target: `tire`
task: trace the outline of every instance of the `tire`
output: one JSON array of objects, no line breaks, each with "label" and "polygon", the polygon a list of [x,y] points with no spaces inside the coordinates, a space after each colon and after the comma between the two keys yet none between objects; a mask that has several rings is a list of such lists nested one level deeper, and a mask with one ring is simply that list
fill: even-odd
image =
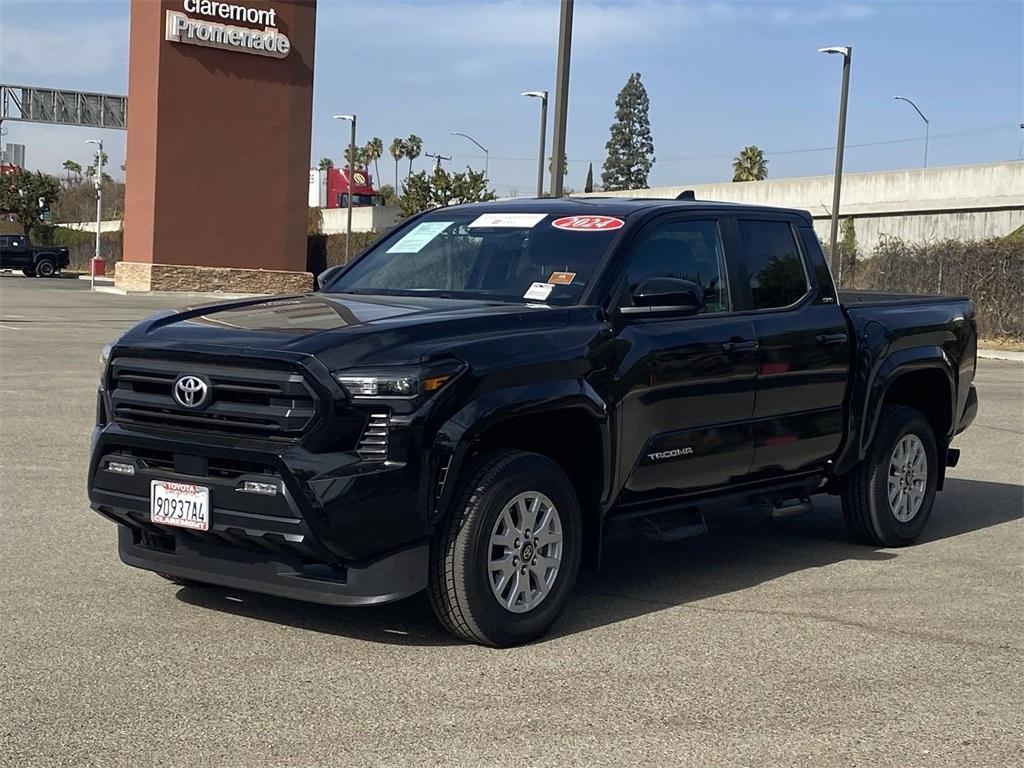
[{"label": "tire", "polygon": [[[483,455],[470,468],[456,496],[450,515],[439,527],[430,550],[429,600],[442,625],[456,636],[474,643],[505,648],[534,640],[549,630],[569,598],[580,569],[582,526],[578,502],[571,483],[557,464],[542,455],[515,451],[499,451]],[[533,537],[538,531],[529,530],[536,543],[525,540],[526,528],[540,521],[546,535]],[[508,544],[494,544],[496,537]],[[530,559],[529,565],[523,566],[523,557]],[[557,528],[562,532],[557,542]]]},{"label": "tire", "polygon": [[[865,459],[843,479],[841,492],[843,512],[848,528],[855,537],[868,544],[884,547],[899,547],[911,544],[919,537],[928,522],[934,502],[940,466],[936,442],[931,425],[919,411],[908,406],[890,405],[883,408],[874,440]],[[918,457],[922,457],[925,464],[922,468]],[[891,474],[895,485],[890,485]]]},{"label": "tire", "polygon": [[43,258],[37,262],[34,270],[37,276],[44,278],[48,278],[53,277],[56,273],[56,265],[54,261],[48,258]]}]

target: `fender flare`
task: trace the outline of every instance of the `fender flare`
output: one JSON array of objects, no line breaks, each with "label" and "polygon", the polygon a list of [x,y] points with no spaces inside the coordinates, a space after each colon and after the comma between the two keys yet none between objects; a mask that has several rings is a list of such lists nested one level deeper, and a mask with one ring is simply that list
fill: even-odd
[{"label": "fender flare", "polygon": [[488,429],[508,419],[570,409],[580,409],[595,419],[602,438],[601,456],[603,467],[602,498],[608,497],[612,466],[610,408],[589,383],[581,379],[564,379],[516,385],[488,391],[468,402],[437,430],[430,454],[436,458],[436,466],[432,467],[431,476],[438,479],[432,484],[436,488],[434,505],[430,515],[430,522],[435,523],[442,518],[447,510],[454,492],[455,483],[447,480],[457,478],[464,466],[475,444]]},{"label": "fender flare", "polygon": [[[956,426],[956,368],[942,347],[937,345],[924,345],[897,350],[888,355],[870,371],[866,381],[858,383],[849,400],[848,433],[857,439],[847,441],[847,446],[835,464],[836,474],[843,474],[865,458],[876,433],[884,402],[893,384],[905,374],[923,371],[938,371],[943,374],[947,384],[951,411],[949,415],[949,424]],[[940,444],[948,443],[949,435],[935,435]]]}]

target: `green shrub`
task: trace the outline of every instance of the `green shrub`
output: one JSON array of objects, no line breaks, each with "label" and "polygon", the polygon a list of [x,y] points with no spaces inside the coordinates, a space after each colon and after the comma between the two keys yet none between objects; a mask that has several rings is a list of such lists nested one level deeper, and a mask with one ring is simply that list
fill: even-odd
[{"label": "green shrub", "polygon": [[[334,234],[330,235],[316,234],[309,234],[307,238],[307,271],[317,275],[329,267],[345,263],[345,234]],[[380,237],[384,233],[352,232],[351,255],[353,259]]]},{"label": "green shrub", "polygon": [[894,292],[966,295],[975,303],[979,336],[990,339],[1024,340],[1024,240],[1019,237],[996,238],[974,241],[949,240],[931,243],[907,243],[898,238],[886,237],[873,251],[870,258],[857,262],[856,287]]}]

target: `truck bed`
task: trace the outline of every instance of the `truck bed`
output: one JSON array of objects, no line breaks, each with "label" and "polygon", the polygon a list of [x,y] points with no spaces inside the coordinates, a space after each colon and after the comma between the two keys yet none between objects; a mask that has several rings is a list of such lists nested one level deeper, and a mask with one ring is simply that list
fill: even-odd
[{"label": "truck bed", "polygon": [[967,297],[954,295],[901,293],[867,290],[838,290],[840,304],[849,307],[862,307],[892,305],[910,305],[932,303],[948,301],[966,301]]}]

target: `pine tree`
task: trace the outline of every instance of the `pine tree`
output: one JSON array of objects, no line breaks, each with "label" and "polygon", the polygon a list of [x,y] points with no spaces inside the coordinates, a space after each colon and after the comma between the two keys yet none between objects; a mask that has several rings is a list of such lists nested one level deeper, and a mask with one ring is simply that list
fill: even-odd
[{"label": "pine tree", "polygon": [[649,119],[649,99],[639,73],[633,73],[617,96],[615,121],[610,128],[610,138],[606,145],[608,153],[602,176],[603,187],[607,191],[646,188],[648,184],[647,178],[655,159]]},{"label": "pine tree", "polygon": [[592,162],[588,166],[588,170],[584,187],[584,193],[590,193],[594,191],[593,186],[593,171]]}]

